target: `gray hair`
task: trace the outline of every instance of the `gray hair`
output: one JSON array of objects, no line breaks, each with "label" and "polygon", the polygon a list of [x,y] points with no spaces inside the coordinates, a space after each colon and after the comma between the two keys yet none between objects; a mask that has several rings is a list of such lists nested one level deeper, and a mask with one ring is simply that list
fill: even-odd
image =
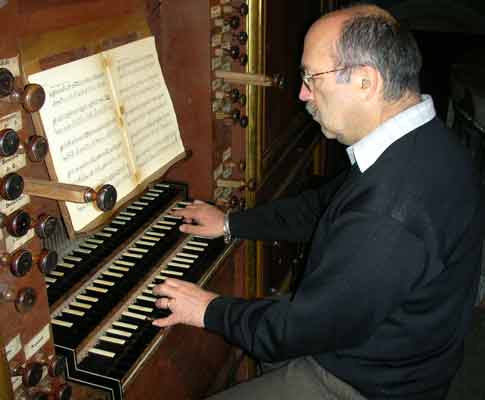
[{"label": "gray hair", "polygon": [[398,100],[408,92],[419,94],[420,90],[419,81],[419,75],[422,64],[422,58],[415,39],[410,32],[388,17],[376,14],[357,14],[344,23],[340,37],[337,43],[336,63],[338,67],[348,66],[349,68],[337,74],[337,80],[341,82],[350,80],[351,66],[365,65],[377,69],[383,78],[383,98],[387,101]]}]

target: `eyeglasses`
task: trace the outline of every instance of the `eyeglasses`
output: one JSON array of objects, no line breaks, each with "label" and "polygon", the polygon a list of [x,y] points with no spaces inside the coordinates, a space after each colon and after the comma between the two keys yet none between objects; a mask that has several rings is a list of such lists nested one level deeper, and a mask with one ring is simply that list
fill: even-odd
[{"label": "eyeglasses", "polygon": [[301,78],[305,86],[308,90],[308,91],[312,92],[311,85],[312,80],[322,75],[335,72],[342,71],[351,67],[347,66],[346,66],[344,67],[335,69],[327,71],[311,74],[307,73],[302,67],[300,71]]}]

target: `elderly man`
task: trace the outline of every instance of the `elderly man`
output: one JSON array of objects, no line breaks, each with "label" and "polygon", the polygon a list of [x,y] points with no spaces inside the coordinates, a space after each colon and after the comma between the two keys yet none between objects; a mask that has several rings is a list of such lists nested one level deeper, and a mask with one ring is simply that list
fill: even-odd
[{"label": "elderly man", "polygon": [[215,396],[216,399],[403,399],[443,399],[462,359],[463,344],[476,294],[479,277],[481,230],[482,221],[477,178],[465,153],[453,135],[436,117],[432,99],[419,93],[420,53],[413,38],[386,12],[374,6],[359,5],[325,15],[312,26],[305,38],[300,96],[326,136],[346,145],[352,168],[321,189],[228,215],[207,204],[197,201],[176,213],[187,221],[181,228],[184,232],[213,237],[224,235],[246,239],[311,241],[310,253],[299,286],[294,294],[277,298],[249,300],[219,296],[188,283],[170,279],[154,290],[162,297],[157,306],[173,311],[169,317],[153,322],[160,327],[183,323],[201,327],[220,334],[259,360],[279,364],[279,368]]}]

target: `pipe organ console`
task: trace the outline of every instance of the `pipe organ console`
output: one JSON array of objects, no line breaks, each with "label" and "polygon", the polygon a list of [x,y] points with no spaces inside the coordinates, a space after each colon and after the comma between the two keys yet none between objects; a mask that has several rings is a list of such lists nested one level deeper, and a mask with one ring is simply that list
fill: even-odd
[{"label": "pipe organ console", "polygon": [[[162,173],[155,175],[138,188],[135,195],[120,197],[115,183],[108,181],[87,185],[60,181],[52,168],[56,139],[45,133],[41,115],[51,96],[51,89],[29,81],[32,68],[40,71],[88,56],[101,49],[109,49],[153,34],[162,47],[165,43],[161,20],[170,14],[183,15],[183,6],[174,11],[164,9],[164,3],[156,5],[156,15],[142,9],[154,10],[151,0],[129,0],[113,15],[112,0],[94,0],[97,10],[91,15],[84,17],[83,0],[75,1],[66,6],[55,0],[45,7],[33,0],[14,0],[0,9],[0,25],[13,27],[0,47],[0,343],[0,398],[8,400],[158,399],[161,393],[173,398],[199,398],[224,386],[239,368],[242,353],[209,333],[187,327],[157,328],[150,323],[168,312],[156,309],[152,288],[169,276],[194,282],[221,293],[245,296],[244,249],[237,243],[226,245],[221,238],[211,240],[184,234],[178,230],[182,220],[171,215],[170,210],[186,206],[191,190],[192,196],[212,200],[223,208],[238,208],[244,205],[242,187],[219,187],[217,178],[243,179],[244,147],[224,138],[233,129],[242,134],[248,124],[246,86],[230,84],[216,78],[199,106],[207,103],[209,115],[224,132],[206,149],[197,147],[186,124],[191,112],[175,104],[185,146],[194,149],[193,156],[172,167],[173,180],[161,181]],[[249,40],[245,23],[249,10],[248,4],[240,1],[212,0],[204,5],[211,11],[212,42],[207,44],[214,69],[241,70],[249,62],[245,49]],[[67,204],[92,207],[102,216],[80,233],[75,231],[66,212]],[[190,163],[198,157],[218,164],[202,172],[211,178],[193,177],[179,179],[176,175],[199,170]],[[200,192],[195,184],[204,186],[209,195]],[[168,88],[176,81],[168,73]],[[213,134],[208,130],[200,136],[202,140]],[[194,90],[190,85],[185,94]],[[220,169],[220,177],[213,173]]]},{"label": "pipe organ console", "polygon": [[[151,325],[153,320],[168,314],[156,308],[152,288],[169,276],[187,280],[226,295],[251,296],[263,294],[259,268],[253,261],[265,259],[252,244],[225,243],[220,239],[209,240],[179,232],[180,220],[169,213],[194,198],[210,200],[223,209],[241,209],[272,197],[267,194],[284,191],[268,177],[269,168],[282,154],[285,161],[300,153],[308,159],[295,162],[299,169],[285,175],[294,176],[305,170],[317,140],[310,138],[309,118],[296,117],[299,133],[268,130],[262,115],[272,109],[265,103],[276,96],[284,107],[275,111],[287,119],[295,114],[295,105],[288,100],[299,83],[297,71],[298,54],[291,55],[296,61],[294,71],[285,65],[278,66],[266,61],[266,36],[275,35],[274,44],[282,34],[268,31],[269,22],[295,15],[295,21],[285,24],[282,33],[310,22],[322,9],[311,0],[304,0],[297,6],[260,0],[187,0],[181,1],[131,0],[48,0],[11,0],[0,9],[1,42],[0,47],[0,399],[9,400],[79,400],[192,399],[201,398],[251,374],[251,365],[239,350],[204,330],[180,326],[162,330]],[[32,81],[29,77],[152,36],[175,113],[187,157],[152,174],[127,195],[115,180],[108,179],[91,183],[63,182],[53,167],[56,150],[65,137],[47,135],[41,115],[50,105],[51,93],[83,84],[66,74],[55,89]],[[99,215],[82,229],[76,230],[67,210],[89,208]],[[127,107],[120,106],[114,119],[116,128],[124,129]],[[100,64],[104,70],[114,66],[107,56]],[[144,126],[139,137],[148,139],[151,126]],[[132,154],[126,162],[131,172],[137,160]],[[118,101],[116,91],[103,100]],[[107,78],[107,84],[112,90],[117,79]],[[90,118],[78,118],[75,123],[82,125]],[[60,99],[59,104],[67,104],[73,99]],[[127,147],[131,140],[124,137],[122,141]],[[268,149],[275,142],[274,153]],[[275,127],[283,126],[270,119]],[[155,96],[158,89],[149,88]]]}]

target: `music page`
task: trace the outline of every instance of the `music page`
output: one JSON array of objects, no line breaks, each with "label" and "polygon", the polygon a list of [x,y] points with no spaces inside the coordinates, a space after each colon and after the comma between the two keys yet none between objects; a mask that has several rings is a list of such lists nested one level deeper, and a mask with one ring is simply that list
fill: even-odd
[{"label": "music page", "polygon": [[[126,155],[127,149],[120,133],[120,122],[116,112],[113,97],[105,70],[106,66],[102,55],[94,55],[89,57],[37,73],[28,77],[29,82],[40,84],[46,92],[46,102],[40,110],[40,115],[45,133],[49,143],[51,159],[59,182],[89,186],[96,189],[103,184],[111,184],[116,188],[119,200],[135,188],[136,182],[130,171]],[[102,213],[92,203],[80,204],[66,202],[74,230],[79,231]]]},{"label": "music page", "polygon": [[154,38],[148,37],[110,50],[105,52],[110,61],[110,70],[125,129],[128,136],[128,141],[132,148],[132,154],[136,166],[138,183],[142,181],[181,154],[184,150],[173,105],[164,80],[157,54]]}]

